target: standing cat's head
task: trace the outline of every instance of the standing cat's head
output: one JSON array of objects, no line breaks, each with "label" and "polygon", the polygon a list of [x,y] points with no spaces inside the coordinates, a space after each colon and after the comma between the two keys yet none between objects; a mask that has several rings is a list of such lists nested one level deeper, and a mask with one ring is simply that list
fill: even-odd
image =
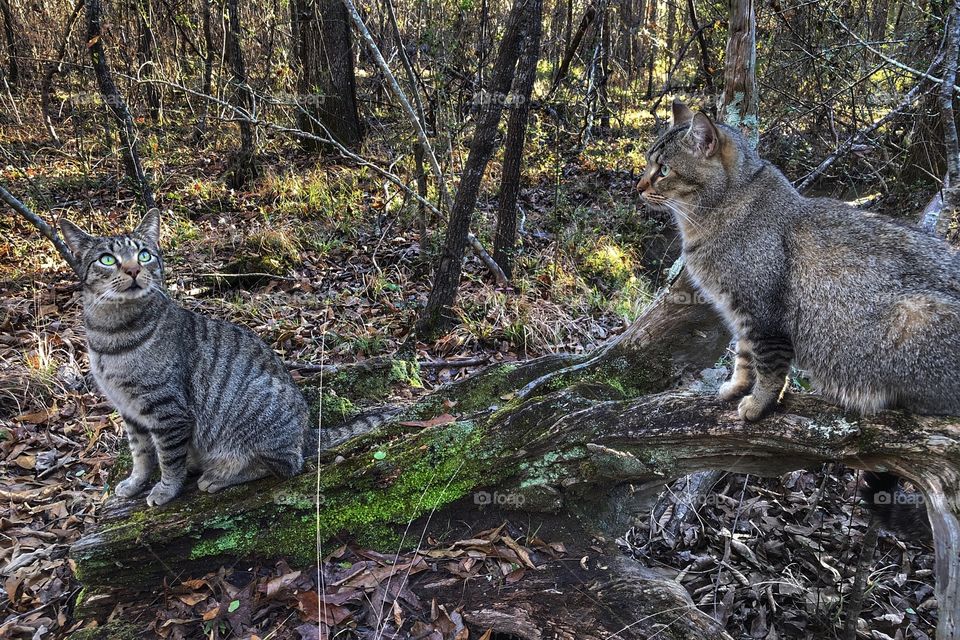
[{"label": "standing cat's head", "polygon": [[68,220],[60,221],[60,228],[67,244],[80,264],[81,282],[85,293],[92,294],[94,303],[113,302],[124,302],[138,299],[162,288],[163,278],[163,260],[158,244],[160,228],[159,210],[151,209],[132,232],[117,236],[101,237],[89,235]]},{"label": "standing cat's head", "polygon": [[708,218],[730,189],[744,184],[750,175],[744,175],[748,167],[759,162],[759,158],[745,138],[733,128],[716,124],[703,113],[694,113],[683,103],[676,100],[673,104],[673,123],[670,129],[656,140],[647,153],[648,164],[638,185],[642,198],[649,207],[659,210],[670,210],[677,218],[681,226],[697,226]]}]

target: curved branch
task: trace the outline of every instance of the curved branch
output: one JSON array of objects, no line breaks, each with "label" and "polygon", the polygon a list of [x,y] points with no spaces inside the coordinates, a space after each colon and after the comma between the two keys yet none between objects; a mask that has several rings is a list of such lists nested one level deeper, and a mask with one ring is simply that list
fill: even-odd
[{"label": "curved branch", "polygon": [[2,187],[0,187],[0,199],[7,203],[11,208],[37,228],[54,246],[61,255],[76,273],[80,273],[80,267],[78,262],[69,249],[53,228],[24,204]]}]

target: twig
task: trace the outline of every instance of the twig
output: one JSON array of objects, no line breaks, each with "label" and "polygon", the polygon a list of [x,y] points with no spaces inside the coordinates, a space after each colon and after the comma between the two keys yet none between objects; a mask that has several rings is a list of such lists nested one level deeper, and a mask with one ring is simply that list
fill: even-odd
[{"label": "twig", "polygon": [[401,104],[416,132],[418,140],[423,147],[438,182],[438,189],[441,195],[441,201],[449,211],[450,207],[450,198],[446,188],[441,168],[421,122],[379,49],[372,35],[363,21],[352,0],[343,0],[343,3],[367,46],[375,62],[386,79],[391,89]]},{"label": "twig", "polygon": [[[797,190],[802,192],[807,188],[833,164],[867,136],[897,116],[905,109],[912,105],[926,84],[924,75],[898,105],[892,109],[884,116],[871,125],[853,134],[837,147],[835,151],[826,158],[812,171],[795,183]],[[940,61],[943,56],[937,56],[931,64],[930,69],[934,68]]]},{"label": "twig", "polygon": [[[930,75],[934,65],[925,72],[918,70],[903,63],[885,54],[872,46],[861,38],[846,25],[834,12],[832,17],[843,29],[863,46],[885,61],[902,70],[925,79],[933,82],[939,85],[943,83],[943,79]],[[953,87],[954,92],[960,92],[960,87],[954,84]]]},{"label": "twig", "polygon": [[[379,49],[372,35],[364,23],[352,0],[342,0],[346,8],[367,46],[373,58],[407,115],[416,132],[419,142],[429,162],[437,182],[442,204],[447,211],[452,211],[452,202],[448,193],[441,168],[427,136],[420,118],[403,91]],[[494,276],[499,287],[509,287],[509,281],[501,268],[493,259],[473,233],[468,230],[467,237],[472,249]]]},{"label": "twig", "polygon": [[861,543],[854,582],[848,595],[848,600],[845,613],[846,617],[843,630],[843,640],[855,640],[857,636],[857,621],[861,613],[865,594],[867,578],[878,541],[879,525],[875,518],[871,518],[868,528]]},{"label": "twig", "polygon": [[284,276],[263,272],[244,272],[242,273],[197,273],[192,275],[196,277],[229,278],[260,277],[284,281],[297,282],[296,278]]},{"label": "twig", "polygon": [[474,358],[455,360],[450,360],[428,361],[418,362],[419,368],[463,368],[488,364],[490,360],[488,356]]},{"label": "twig", "polygon": [[0,198],[19,214],[37,228],[43,235],[49,239],[60,254],[77,274],[80,275],[80,265],[67,246],[52,227],[20,201],[2,187],[0,187]]},{"label": "twig", "polygon": [[[336,364],[319,364],[290,361],[285,362],[288,369],[311,373],[322,373],[326,376],[354,368],[360,368],[370,370],[390,368],[394,361],[389,358],[354,363]],[[490,360],[488,356],[474,358],[454,360],[431,360],[417,362],[417,366],[421,368],[437,369],[450,368],[463,368],[488,364]]]}]

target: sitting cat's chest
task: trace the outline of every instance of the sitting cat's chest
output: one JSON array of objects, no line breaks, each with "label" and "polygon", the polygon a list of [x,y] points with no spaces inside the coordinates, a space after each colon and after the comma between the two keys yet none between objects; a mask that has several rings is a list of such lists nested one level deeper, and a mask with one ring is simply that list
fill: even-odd
[{"label": "sitting cat's chest", "polygon": [[99,388],[113,406],[125,417],[144,423],[150,423],[150,417],[144,411],[151,394],[157,391],[156,385],[159,379],[161,369],[151,353],[145,348],[121,356],[100,354],[92,350],[88,351],[92,372]]},{"label": "sitting cat's chest", "polygon": [[729,271],[718,269],[711,263],[703,264],[710,259],[702,256],[691,256],[686,256],[687,270],[697,290],[703,293],[735,334],[743,333],[752,323],[752,315],[750,307],[745,304],[743,296],[737,295],[738,283],[735,279],[728,277]]}]

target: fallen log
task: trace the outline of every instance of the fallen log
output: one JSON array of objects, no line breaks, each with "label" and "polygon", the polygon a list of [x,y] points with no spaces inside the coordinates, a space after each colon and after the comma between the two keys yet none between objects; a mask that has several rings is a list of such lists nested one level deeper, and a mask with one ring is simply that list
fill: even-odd
[{"label": "fallen log", "polygon": [[[498,518],[510,514],[533,527],[547,522],[568,536],[563,542],[589,541],[615,560],[613,541],[641,508],[648,508],[666,481],[700,470],[719,469],[771,476],[833,460],[860,469],[891,471],[912,480],[924,492],[935,537],[940,638],[958,638],[960,598],[960,420],[887,413],[860,418],[810,396],[787,398],[779,412],[758,424],[743,425],[734,405],[721,403],[708,391],[668,391],[677,381],[716,361],[728,340],[709,307],[698,301],[683,278],[659,296],[626,332],[595,353],[584,356],[549,356],[520,364],[498,364],[440,390],[405,410],[393,423],[323,454],[310,471],[285,482],[267,480],[232,488],[214,496],[191,494],[160,509],[146,509],[142,501],[112,502],[98,529],[70,549],[85,590],[83,606],[94,611],[98,601],[148,590],[224,564],[282,557],[306,565],[316,563],[319,548],[350,541],[388,552],[417,542],[401,536],[407,525],[442,543],[451,530],[449,522],[477,522],[485,497],[498,493],[510,499],[490,506]],[[529,618],[545,615],[537,571],[510,588],[511,598],[490,602],[475,624],[524,638],[548,637],[576,623],[559,612],[518,628],[506,602],[530,602]],[[663,602],[669,600],[683,637],[723,638],[688,600],[649,581],[639,588],[654,589],[623,614],[664,624]],[[589,584],[625,584],[609,571],[584,578]],[[585,619],[610,622],[599,604]],[[597,638],[613,633],[607,626],[599,626]],[[450,589],[448,595],[458,602],[462,590]],[[593,637],[569,631],[566,637]]]}]

